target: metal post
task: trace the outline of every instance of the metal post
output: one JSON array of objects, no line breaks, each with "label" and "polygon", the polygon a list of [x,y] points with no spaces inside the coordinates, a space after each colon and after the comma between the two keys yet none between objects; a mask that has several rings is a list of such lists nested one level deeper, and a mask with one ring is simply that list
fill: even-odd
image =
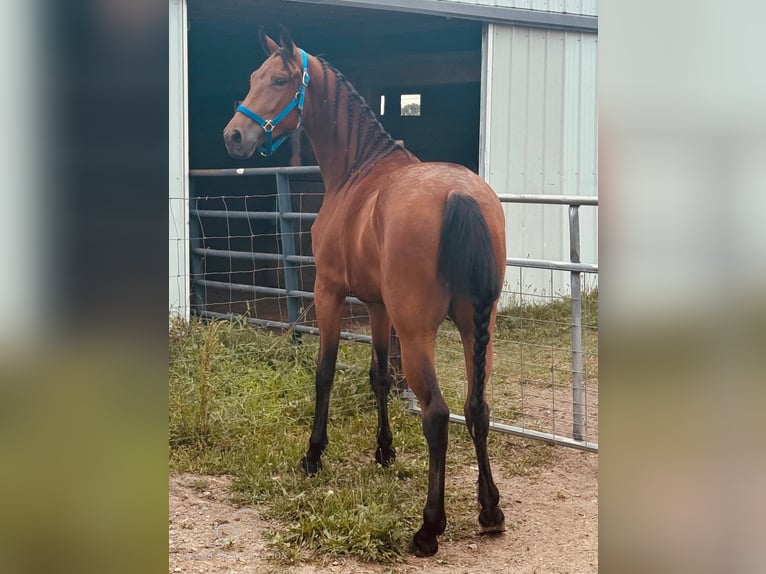
[{"label": "metal post", "polygon": [[289,259],[297,254],[294,235],[295,231],[293,221],[285,217],[286,213],[292,212],[289,176],[283,173],[277,173],[276,178],[279,210],[280,214],[280,231],[282,242],[282,250],[284,258],[284,263],[285,286],[288,292],[287,300],[288,310],[288,320],[292,325],[298,321],[300,314],[301,300],[299,296],[290,295],[290,291],[298,291],[300,285],[298,269]]},{"label": "metal post", "polygon": [[[204,280],[204,257],[201,253],[204,246],[203,230],[199,215],[193,215],[196,210],[190,210],[189,224],[190,242],[190,266],[191,298],[190,305],[192,313],[199,316],[206,310],[207,300],[207,288],[198,281]],[[199,200],[195,195],[195,178],[190,176],[190,201],[194,202],[196,208]]]},{"label": "metal post", "polygon": [[[583,369],[582,334],[581,275],[580,271],[571,271],[570,279],[572,310],[571,336],[572,344],[572,375],[573,411],[573,436],[575,440],[583,440],[584,414]],[[569,210],[570,244],[570,260],[574,263],[580,263],[579,205],[570,205]]]}]

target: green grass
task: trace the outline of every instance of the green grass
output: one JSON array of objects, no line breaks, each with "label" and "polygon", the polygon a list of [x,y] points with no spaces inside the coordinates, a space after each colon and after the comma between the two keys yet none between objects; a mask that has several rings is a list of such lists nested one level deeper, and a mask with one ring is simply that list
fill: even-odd
[{"label": "green grass", "polygon": [[307,336],[301,345],[291,345],[289,337],[251,329],[243,324],[190,322],[172,324],[170,338],[170,465],[174,472],[225,473],[235,475],[235,498],[242,503],[268,503],[267,516],[285,525],[272,538],[276,554],[288,559],[296,549],[356,555],[369,560],[390,561],[401,555],[419,514],[420,497],[402,495],[417,490],[424,496],[426,484],[425,444],[418,419],[406,413],[402,401],[391,400],[391,418],[401,462],[384,471],[374,464],[376,409],[367,377],[369,346],[343,344],[341,359],[354,367],[337,373],[333,391],[329,431],[330,443],[324,457],[326,469],[315,478],[304,477],[297,465],[306,448],[313,412],[313,372],[317,351],[317,339]]},{"label": "green grass", "polygon": [[[352,555],[367,561],[396,562],[406,553],[412,534],[419,528],[427,487],[427,451],[419,418],[408,413],[404,402],[392,396],[389,413],[398,458],[391,468],[381,469],[373,461],[377,415],[368,377],[370,346],[342,342],[338,360],[351,367],[337,372],[330,405],[329,445],[323,457],[324,469],[315,477],[305,477],[297,466],[307,446],[314,406],[313,380],[318,344],[316,337],[303,337],[300,344],[291,343],[291,336],[253,329],[243,323],[190,321],[170,323],[169,414],[170,471],[234,475],[233,499],[240,504],[261,504],[261,513],[275,525],[268,538],[275,558],[285,562],[302,561],[322,555]],[[446,484],[448,527],[442,541],[467,539],[475,536],[477,511],[473,445],[464,427],[451,425]],[[553,447],[491,432],[490,454],[496,475],[530,475],[552,463]],[[444,325],[437,346],[437,369],[445,397],[452,411],[462,415],[465,372],[459,338],[449,324]],[[513,388],[501,393],[506,369],[514,366],[498,359],[503,374],[495,377],[493,411],[509,420],[518,415]],[[511,351],[515,330],[529,326],[498,320],[498,349]],[[197,480],[194,488],[205,489],[205,478]],[[559,335],[567,347],[568,330]],[[559,310],[535,311],[555,315]]]}]

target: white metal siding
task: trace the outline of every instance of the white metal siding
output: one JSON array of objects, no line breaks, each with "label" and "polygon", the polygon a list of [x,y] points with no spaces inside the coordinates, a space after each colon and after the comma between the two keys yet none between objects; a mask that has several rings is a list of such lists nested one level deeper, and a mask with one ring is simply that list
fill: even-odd
[{"label": "white metal siding", "polygon": [[[0,213],[0,242],[3,246],[3,278],[0,282],[0,336],[2,340],[4,357],[11,358],[16,350],[36,348],[35,336],[46,334],[50,328],[51,316],[61,309],[62,297],[53,281],[56,262],[50,254],[62,249],[50,243],[58,240],[55,232],[56,214],[52,208],[59,198],[49,196],[49,191],[57,188],[57,175],[47,162],[58,154],[49,140],[39,137],[48,132],[58,110],[46,97],[47,82],[53,71],[52,64],[59,58],[51,58],[44,48],[49,48],[41,40],[39,7],[33,2],[8,2],[3,5],[3,17],[0,21],[0,69],[6,79],[0,98],[0,123],[4,133],[3,152],[0,158],[0,171],[3,175],[2,206]],[[76,135],[60,131],[56,134],[62,139],[75,139]]]},{"label": "white metal siding", "polygon": [[187,81],[186,66],[187,59],[186,40],[186,0],[170,0],[169,5],[169,143],[169,308],[171,312],[188,319],[189,315],[189,289],[188,260],[189,251],[188,216],[188,189],[187,158],[188,154],[186,108]]},{"label": "white metal siding", "polygon": [[457,3],[497,7],[528,9],[544,11],[582,15],[597,16],[597,0],[462,0],[458,1],[454,0],[438,0],[446,4]]},{"label": "white metal siding", "polygon": [[[485,132],[483,174],[495,191],[503,194],[597,195],[597,142],[596,75],[597,35],[554,31],[489,24],[487,52],[487,114]],[[508,256],[569,261],[568,211],[566,207],[506,204],[507,238]],[[554,272],[552,286],[550,271],[525,270],[521,279],[517,269],[509,269],[507,280],[511,291],[544,294],[568,292],[569,277],[566,273]],[[581,261],[597,264],[597,208],[584,206],[580,208]]]}]

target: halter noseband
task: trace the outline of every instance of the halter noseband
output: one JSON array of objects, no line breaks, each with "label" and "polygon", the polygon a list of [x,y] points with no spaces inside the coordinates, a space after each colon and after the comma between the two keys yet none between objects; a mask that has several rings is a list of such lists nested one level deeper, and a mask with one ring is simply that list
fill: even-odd
[{"label": "halter noseband", "polygon": [[259,146],[258,150],[262,156],[267,157],[272,155],[285,140],[289,137],[292,132],[286,133],[274,141],[272,138],[272,133],[275,127],[297,106],[298,110],[298,123],[295,129],[301,126],[302,118],[302,112],[304,104],[305,92],[310,80],[308,72],[308,62],[307,55],[304,50],[300,49],[303,70],[302,73],[301,85],[291,101],[277,116],[270,120],[266,120],[243,105],[238,105],[236,111],[240,112],[254,121],[262,127],[266,134],[266,140],[264,144]]}]

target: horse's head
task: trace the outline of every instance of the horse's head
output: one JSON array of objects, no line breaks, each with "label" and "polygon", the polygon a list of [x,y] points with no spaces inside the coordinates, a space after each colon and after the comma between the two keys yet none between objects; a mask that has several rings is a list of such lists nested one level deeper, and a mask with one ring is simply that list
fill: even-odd
[{"label": "horse's head", "polygon": [[295,46],[287,30],[282,26],[279,45],[263,32],[263,28],[259,30],[259,40],[268,57],[260,67],[251,74],[249,91],[224,130],[224,141],[229,155],[238,159],[250,158],[257,148],[264,155],[270,155],[300,123],[305,92],[309,79],[307,71],[307,57],[304,52]]}]

